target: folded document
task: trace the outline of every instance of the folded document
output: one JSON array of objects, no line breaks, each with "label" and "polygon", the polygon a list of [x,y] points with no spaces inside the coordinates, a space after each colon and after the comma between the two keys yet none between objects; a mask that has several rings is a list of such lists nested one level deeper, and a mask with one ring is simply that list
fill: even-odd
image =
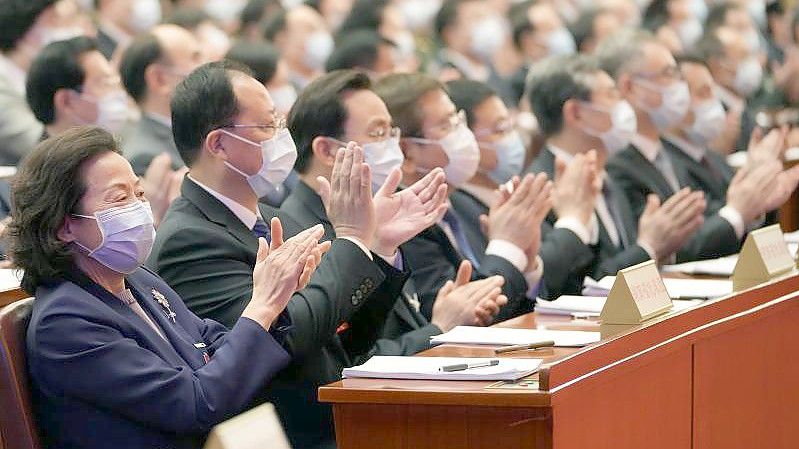
[{"label": "folded document", "polygon": [[[732,281],[726,280],[704,279],[683,279],[665,278],[663,281],[670,297],[675,299],[680,298],[715,298],[731,294],[733,291]],[[583,291],[583,295],[588,296],[607,296],[609,293],[615,281],[615,276],[607,276],[598,281],[594,281],[590,278],[586,278]]]},{"label": "folded document", "polygon": [[526,344],[550,340],[555,342],[555,346],[566,347],[579,347],[598,342],[600,338],[600,332],[572,331],[562,331],[534,329],[501,328],[489,327],[458,326],[448,332],[432,337],[431,342],[435,344],[442,343],[469,344],[508,345]]},{"label": "folded document", "polygon": [[362,365],[344,369],[342,373],[343,377],[348,378],[358,377],[375,378],[437,380],[516,380],[529,375],[537,371],[542,361],[542,359],[498,358],[500,364],[449,372],[440,371],[442,367],[459,364],[472,364],[494,360],[495,358],[428,357],[382,356],[374,356]]},{"label": "folded document", "polygon": [[[565,295],[551,301],[538,299],[536,303],[535,312],[540,314],[559,315],[570,315],[573,313],[586,313],[599,314],[602,310],[607,299],[606,297],[573,296]],[[673,300],[673,311],[678,311],[693,307],[702,304],[702,300],[693,299],[695,300]]]}]

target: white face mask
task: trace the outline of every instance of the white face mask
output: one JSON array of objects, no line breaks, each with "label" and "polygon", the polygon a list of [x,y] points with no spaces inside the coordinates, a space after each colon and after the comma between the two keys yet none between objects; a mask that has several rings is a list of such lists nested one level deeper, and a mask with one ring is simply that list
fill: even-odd
[{"label": "white face mask", "polygon": [[573,55],[577,50],[575,41],[571,33],[565,28],[559,28],[548,35],[546,43],[549,55],[551,56],[556,55]]},{"label": "white face mask", "polygon": [[415,55],[416,49],[415,39],[412,33],[405,31],[394,38],[394,41],[397,46],[397,50],[402,57],[409,57]]},{"label": "white face mask", "polygon": [[726,114],[722,104],[718,99],[714,98],[703,101],[693,107],[694,121],[692,125],[685,130],[689,138],[695,143],[704,146],[719,136],[724,128]]},{"label": "white face mask", "polygon": [[702,23],[696,18],[690,18],[680,23],[676,31],[684,49],[687,49],[693,46],[701,37],[703,33],[703,28]]},{"label": "white face mask", "polygon": [[229,23],[238,18],[241,12],[244,8],[246,6],[247,0],[206,0],[204,9],[213,18],[223,23]]},{"label": "white face mask", "polygon": [[410,140],[426,144],[432,144],[439,145],[447,156],[449,161],[444,168],[447,183],[456,188],[464,184],[476,174],[479,166],[480,157],[478,145],[474,135],[464,123],[460,123],[442,139],[436,140],[421,138],[408,138]]},{"label": "white face mask", "polygon": [[496,152],[497,158],[497,165],[494,170],[488,173],[489,178],[499,185],[503,184],[508,181],[514,176],[520,174],[523,168],[526,153],[526,149],[521,137],[517,131],[512,131],[500,140],[492,144],[483,143],[482,146],[489,148]]},{"label": "white face mask", "polygon": [[701,24],[705,24],[709,11],[708,5],[706,0],[691,0],[690,3],[689,8],[692,14]]},{"label": "white face mask", "polygon": [[758,54],[761,50],[761,42],[759,33],[755,29],[750,29],[744,36],[748,49],[751,54]]},{"label": "white face mask", "polygon": [[151,252],[155,236],[155,231],[152,211],[149,202],[136,201],[129,205],[95,212],[93,216],[72,214],[72,216],[96,220],[98,226],[102,235],[102,242],[94,249],[90,249],[75,240],[75,245],[86,251],[87,255],[103,265],[116,272],[123,274],[130,274],[139,268],[145,261]]},{"label": "white face mask", "polygon": [[404,0],[398,4],[402,12],[408,27],[412,30],[423,30],[430,26],[441,6],[443,0]]},{"label": "white face mask", "polygon": [[585,127],[581,128],[585,133],[598,138],[602,141],[608,154],[612,155],[626,148],[629,144],[632,137],[637,131],[637,121],[635,113],[631,105],[626,100],[622,100],[617,103],[611,109],[591,103],[582,103],[586,106],[592,109],[609,114],[611,121],[611,127],[607,130],[603,132],[598,131]]},{"label": "white face mask", "polygon": [[316,70],[322,70],[327,60],[334,48],[334,42],[332,36],[328,33],[324,31],[317,31],[309,36],[305,43],[305,51],[304,64],[309,68]]},{"label": "white face mask", "polygon": [[364,153],[364,159],[371,169],[373,187],[378,188],[382,186],[385,182],[392,170],[402,165],[404,161],[404,156],[399,144],[399,135],[376,142],[365,143],[362,146]]},{"label": "white face mask", "polygon": [[752,56],[737,66],[734,82],[734,88],[741,96],[746,97],[750,96],[759,88],[762,81],[763,71],[761,64],[756,57]]},{"label": "white face mask", "polygon": [[473,26],[471,30],[471,51],[477,56],[485,61],[490,61],[503,44],[505,40],[505,25],[501,18],[495,16],[491,16],[482,19]]},{"label": "white face mask", "polygon": [[[96,105],[97,111],[97,117],[93,124],[102,128],[113,134],[120,132],[126,124],[129,116],[128,101],[127,94],[123,91],[114,91],[97,98],[87,94],[81,94],[77,92],[83,100]],[[75,116],[78,120],[84,124],[89,124],[79,117]]]},{"label": "white face mask", "polygon": [[269,93],[274,103],[277,113],[284,115],[288,113],[296,100],[298,95],[294,87],[290,84],[287,84],[278,88],[269,89]]},{"label": "white face mask", "polygon": [[288,177],[297,159],[297,153],[295,144],[288,129],[283,128],[271,139],[263,141],[259,144],[223,129],[222,132],[238,140],[260,149],[262,153],[262,166],[256,174],[248,175],[225,160],[225,165],[233,171],[244,177],[252,189],[259,198],[263,197],[272,190],[278,188],[283,181]]},{"label": "white face mask", "polygon": [[157,0],[135,0],[131,16],[129,18],[129,23],[132,29],[139,33],[147,31],[156,25],[161,21],[162,16],[161,3]]},{"label": "white face mask", "polygon": [[690,93],[686,81],[678,81],[674,82],[668,86],[664,87],[646,80],[638,79],[637,82],[649,89],[659,92],[661,96],[661,105],[655,109],[639,103],[640,107],[647,112],[659,131],[663,132],[671,129],[683,120],[690,106]]}]

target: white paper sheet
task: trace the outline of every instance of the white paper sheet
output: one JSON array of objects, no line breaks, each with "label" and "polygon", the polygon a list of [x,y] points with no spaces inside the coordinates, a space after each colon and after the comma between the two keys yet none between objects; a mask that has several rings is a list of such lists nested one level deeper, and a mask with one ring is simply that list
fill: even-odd
[{"label": "white paper sheet", "polygon": [[0,291],[12,290],[20,287],[20,282],[22,274],[22,270],[10,269],[0,269]]},{"label": "white paper sheet", "polygon": [[[342,376],[346,378],[357,377],[403,379],[462,380],[515,380],[529,375],[537,371],[543,359],[505,358],[470,358],[448,357],[415,357],[393,356],[374,356],[364,364],[343,370]],[[439,369],[444,366],[465,363],[469,364],[489,361],[495,359],[500,360],[498,365],[448,372],[444,372]]]},{"label": "white paper sheet", "polygon": [[[606,301],[607,297],[570,296],[566,295],[560,297],[553,301],[549,301],[538,299],[536,305],[535,312],[540,314],[559,315],[570,315],[573,313],[600,313]],[[688,300],[677,300],[672,300],[673,306],[673,311],[679,311],[702,304],[703,301],[698,299]]]},{"label": "white paper sheet", "polygon": [[551,340],[555,342],[555,346],[566,347],[579,347],[598,342],[600,338],[600,332],[572,331],[562,331],[534,329],[497,328],[493,327],[458,326],[446,333],[431,337],[431,343],[481,344],[509,345],[525,344]]},{"label": "white paper sheet", "polygon": [[[714,298],[724,296],[733,292],[732,281],[728,280],[700,279],[681,279],[665,278],[663,280],[670,297],[674,299],[685,298]],[[586,296],[607,296],[615,281],[615,276],[607,276],[600,280],[584,287],[583,294]]]},{"label": "white paper sheet", "polygon": [[721,258],[682,263],[683,264],[667,265],[662,267],[662,271],[667,272],[677,272],[687,274],[701,274],[721,276],[731,276],[733,272],[738,259],[738,255],[734,255]]}]

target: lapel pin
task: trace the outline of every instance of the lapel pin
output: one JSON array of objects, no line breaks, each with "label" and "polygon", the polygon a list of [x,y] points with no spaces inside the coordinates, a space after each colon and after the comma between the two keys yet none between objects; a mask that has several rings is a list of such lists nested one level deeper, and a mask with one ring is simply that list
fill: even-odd
[{"label": "lapel pin", "polygon": [[164,295],[160,292],[154,288],[151,291],[154,298],[163,309],[168,318],[172,320],[174,324],[176,321],[175,319],[176,315],[172,310],[168,301]]}]

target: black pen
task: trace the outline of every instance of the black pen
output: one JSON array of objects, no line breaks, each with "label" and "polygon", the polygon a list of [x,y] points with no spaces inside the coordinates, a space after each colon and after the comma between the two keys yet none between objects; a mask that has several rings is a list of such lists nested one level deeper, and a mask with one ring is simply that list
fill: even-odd
[{"label": "black pen", "polygon": [[440,371],[447,372],[460,371],[475,368],[487,367],[491,366],[495,366],[499,364],[499,359],[495,359],[489,361],[470,364],[465,363],[461,364],[457,364],[444,366],[440,368]]}]

